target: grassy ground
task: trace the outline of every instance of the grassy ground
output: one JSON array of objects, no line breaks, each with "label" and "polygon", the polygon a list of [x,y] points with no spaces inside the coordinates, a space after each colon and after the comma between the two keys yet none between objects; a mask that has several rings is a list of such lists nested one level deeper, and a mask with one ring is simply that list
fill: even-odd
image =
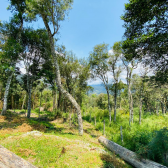
[{"label": "grassy ground", "polygon": [[[29,119],[25,118],[24,113],[19,115],[8,112],[6,116],[0,116],[0,144],[16,154],[27,160],[36,166],[42,168],[53,167],[70,167],[89,168],[100,167],[104,168],[109,167],[122,168],[127,168],[131,167],[122,160],[112,153],[107,152],[105,148],[98,143],[98,138],[101,134],[101,132],[95,130],[94,126],[87,122],[83,122],[84,128],[84,135],[79,137],[77,127],[73,125],[70,127],[68,122],[63,123],[63,119],[58,119],[50,121],[42,117],[41,121],[38,119],[36,114],[32,114],[33,118]],[[38,131],[40,132],[31,132],[34,130]]]}]

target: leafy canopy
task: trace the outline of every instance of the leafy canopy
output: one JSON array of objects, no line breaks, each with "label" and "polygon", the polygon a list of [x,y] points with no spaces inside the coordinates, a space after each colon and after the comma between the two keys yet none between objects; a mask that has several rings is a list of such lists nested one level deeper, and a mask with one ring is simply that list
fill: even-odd
[{"label": "leafy canopy", "polygon": [[123,45],[127,58],[131,59],[135,57],[137,58],[141,58],[145,56],[147,56],[143,60],[147,63],[154,67],[156,67],[159,69],[163,69],[167,68],[167,64],[168,58],[167,60],[168,40],[168,1],[166,0],[129,0],[129,3],[125,4],[125,12],[123,16],[121,17],[124,21],[125,22],[124,27],[126,28],[124,36],[125,38]]}]

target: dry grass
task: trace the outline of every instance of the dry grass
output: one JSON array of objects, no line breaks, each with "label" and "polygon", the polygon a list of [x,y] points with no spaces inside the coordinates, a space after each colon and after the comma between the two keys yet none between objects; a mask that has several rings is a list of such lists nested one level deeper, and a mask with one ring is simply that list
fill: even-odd
[{"label": "dry grass", "polygon": [[21,157],[26,156],[24,157],[29,157],[30,155],[35,156],[38,154],[33,151],[34,150],[26,149],[18,148],[17,151]]},{"label": "dry grass", "polygon": [[33,127],[27,124],[28,123],[24,123],[20,126],[18,126],[16,130],[19,132],[28,132],[33,130]]}]

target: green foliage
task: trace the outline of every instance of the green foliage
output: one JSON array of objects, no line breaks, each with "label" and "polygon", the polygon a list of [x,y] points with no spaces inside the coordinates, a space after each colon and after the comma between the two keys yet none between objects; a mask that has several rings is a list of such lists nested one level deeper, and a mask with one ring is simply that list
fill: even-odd
[{"label": "green foliage", "polygon": [[132,136],[131,141],[131,145],[130,149],[133,151],[135,151],[139,154],[143,154],[141,153],[143,148],[145,149],[144,147],[151,141],[153,137],[153,133],[149,132],[150,131],[146,131],[140,132],[139,131],[137,132]]},{"label": "green foliage", "polygon": [[94,47],[93,52],[90,53],[89,62],[92,72],[92,76],[90,77],[94,78],[99,77],[104,83],[108,83],[107,82],[105,78],[107,77],[105,77],[108,70],[107,60],[109,56],[108,55],[108,44],[99,44]]},{"label": "green foliage", "polygon": [[148,155],[147,153],[148,158],[156,161],[157,162],[163,163],[167,165],[168,167],[168,161],[166,164],[166,155],[168,151],[168,128],[164,127],[164,128],[160,130],[155,132],[156,135],[154,137],[148,145]]},{"label": "green foliage", "polygon": [[138,153],[141,156],[145,158],[147,158],[163,164],[167,165],[165,156],[168,151],[168,130],[165,126],[164,128],[157,131],[151,131],[153,132],[142,130],[144,131],[139,132],[139,131],[134,134],[136,135],[133,135],[131,139],[130,138],[131,143],[129,143],[129,148],[134,151]]},{"label": "green foliage", "polygon": [[148,1],[144,0],[130,0],[129,3],[125,4],[125,12],[122,18],[125,22],[124,27],[126,28],[125,35],[126,40],[124,41],[123,46],[125,53],[127,56],[127,58],[141,58],[143,54],[145,57],[146,53],[148,56],[145,61],[149,64],[160,69],[164,69],[164,71],[166,66],[167,66],[167,62],[162,61],[167,55],[167,49],[168,45],[167,43],[168,31],[167,27],[168,23],[167,16],[168,18],[168,4],[167,0],[160,0],[162,1],[152,0]]}]

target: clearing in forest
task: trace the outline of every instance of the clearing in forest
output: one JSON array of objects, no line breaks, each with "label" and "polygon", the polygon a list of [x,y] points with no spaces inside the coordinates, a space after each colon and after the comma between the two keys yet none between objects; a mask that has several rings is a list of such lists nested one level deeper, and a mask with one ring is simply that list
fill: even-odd
[{"label": "clearing in forest", "polygon": [[61,118],[51,121],[38,120],[36,117],[29,119],[19,115],[8,112],[6,116],[0,116],[0,144],[16,154],[21,157],[28,161],[34,165],[40,168],[47,167],[56,167],[60,168],[65,167],[69,168],[71,167],[77,168],[75,167],[84,168],[105,167],[126,168],[131,167],[121,159],[114,154],[107,151],[102,145],[98,143],[98,137],[102,134],[95,130],[94,126],[87,122],[84,122],[84,135],[79,137],[77,128],[73,125],[70,127],[68,122],[64,122]]}]

